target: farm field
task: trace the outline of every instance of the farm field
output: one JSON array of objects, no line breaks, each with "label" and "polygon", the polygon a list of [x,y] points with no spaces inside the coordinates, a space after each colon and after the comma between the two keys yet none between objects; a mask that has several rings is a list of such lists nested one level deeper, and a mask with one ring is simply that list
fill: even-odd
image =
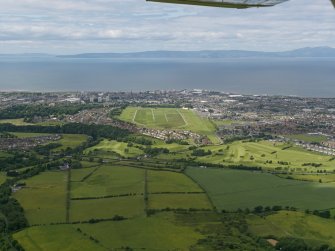
[{"label": "farm field", "polygon": [[[219,164],[242,164],[250,166],[258,166],[267,169],[273,169],[279,167],[283,170],[287,170],[301,172],[317,172],[318,169],[323,170],[327,170],[331,172],[335,171],[334,164],[335,162],[330,161],[332,157],[312,152],[298,147],[291,147],[284,149],[289,146],[281,143],[274,143],[269,141],[251,142],[246,142],[238,141],[227,145],[221,146],[212,146],[204,147],[203,150],[212,150],[212,155],[197,158],[197,161]],[[315,163],[322,164],[321,167],[317,168],[307,164],[309,163]],[[287,162],[287,164],[283,164],[280,162]]]},{"label": "farm field", "polygon": [[124,157],[135,157],[143,154],[143,151],[135,147],[128,147],[126,142],[120,142],[113,140],[108,140],[106,139],[102,141],[97,145],[92,147],[85,150],[84,153],[87,154],[97,151],[112,152],[114,152]]},{"label": "farm field", "polygon": [[152,209],[166,209],[164,208],[177,209],[181,208],[184,209],[212,209],[212,207],[206,195],[204,194],[152,194],[154,195],[149,195],[149,208]]},{"label": "farm field", "polygon": [[75,169],[71,170],[71,181],[74,182],[80,182],[93,172],[98,168],[98,166],[96,167],[88,167],[79,169]]},{"label": "farm field", "polygon": [[[197,227],[184,225],[176,222],[175,217],[172,213],[161,213],[150,217],[140,217],[128,220],[116,222],[103,222],[95,224],[57,225],[32,227],[14,234],[14,238],[28,251],[42,250],[55,251],[61,250],[70,251],[81,250],[85,251],[96,250],[122,250],[122,246],[142,250],[179,250],[184,251],[189,250],[190,246],[196,244],[198,239],[204,238],[195,228]],[[90,236],[99,241],[97,242],[93,241]]]},{"label": "farm field", "polygon": [[70,218],[70,222],[85,221],[92,219],[110,219],[117,215],[129,218],[144,215],[144,200],[143,196],[125,196],[127,197],[107,198],[100,199],[78,200],[71,200]]},{"label": "farm field", "polygon": [[335,184],[329,183],[330,184],[308,182],[283,179],[273,175],[259,172],[241,171],[236,170],[188,168],[185,172],[199,183],[207,192],[216,207],[221,210],[235,210],[239,208],[243,209],[247,208],[252,209],[257,206],[273,206],[277,205],[282,206],[291,206],[300,209],[320,210],[324,209],[335,208]]},{"label": "farm field", "polygon": [[327,183],[331,183],[335,182],[335,174],[300,174],[302,175],[296,174],[291,174],[289,175],[277,175],[280,177],[287,178],[291,178],[296,180],[300,180],[314,182]]},{"label": "farm field", "polygon": [[214,144],[220,143],[220,140],[216,137],[215,132],[216,129],[214,124],[210,122],[207,118],[202,118],[193,111],[191,110],[172,108],[149,108],[131,107],[127,107],[122,113],[119,118],[125,121],[137,124],[144,127],[162,129],[176,129],[187,130],[203,135],[207,136]]},{"label": "farm field", "polygon": [[28,221],[31,225],[38,224],[43,224],[55,222],[65,222],[66,212],[65,208],[66,200],[66,188],[67,172],[45,172],[24,181],[26,183],[26,187],[15,193],[14,196],[20,203],[24,209]]},{"label": "farm field", "polygon": [[148,185],[148,189],[149,193],[168,192],[203,192],[203,191],[199,186],[186,176],[184,174],[180,173],[164,171],[148,171],[147,173]]},{"label": "farm field", "polygon": [[[71,182],[71,194],[72,198],[95,197],[99,197],[134,193],[139,194],[143,193],[144,189],[144,170],[140,169],[118,166],[104,165],[99,168],[90,176],[82,182]],[[76,171],[74,169],[74,174]]]},{"label": "farm field", "polygon": [[41,226],[31,227],[14,234],[13,237],[16,240],[23,246],[26,251],[32,251],[41,250],[56,251],[60,250],[67,251],[73,251],[78,250],[85,251],[89,251],[93,250],[100,251],[107,250],[101,246],[90,239],[89,236],[86,236],[76,230],[78,226],[74,225],[49,225],[47,226]]},{"label": "farm field", "polygon": [[335,247],[335,221],[331,220],[323,219],[323,218],[311,215],[307,215],[301,212],[290,212],[282,211],[265,217],[261,217],[254,215],[250,215],[247,219],[251,232],[259,236],[267,236],[271,235],[277,238],[286,237],[293,237],[303,239],[312,245],[318,245],[327,244]]}]

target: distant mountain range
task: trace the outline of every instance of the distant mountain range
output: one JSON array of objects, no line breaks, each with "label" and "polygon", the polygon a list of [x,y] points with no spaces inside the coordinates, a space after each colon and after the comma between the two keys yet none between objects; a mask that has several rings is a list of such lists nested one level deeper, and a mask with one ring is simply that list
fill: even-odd
[{"label": "distant mountain range", "polygon": [[164,58],[166,59],[171,58],[215,58],[276,58],[303,57],[305,58],[312,57],[335,58],[335,48],[327,47],[310,47],[290,51],[280,52],[265,52],[255,51],[233,50],[219,50],[197,51],[150,51],[144,52],[122,53],[88,53],[72,55],[62,55],[57,57],[66,58],[113,58],[132,59],[151,58],[155,59]]},{"label": "distant mountain range", "polygon": [[335,48],[327,47],[308,47],[289,51],[279,52],[265,52],[257,51],[235,50],[215,50],[193,51],[147,51],[143,52],[121,53],[87,53],[71,55],[54,55],[33,53],[29,54],[0,54],[0,57],[21,57],[28,58],[55,57],[62,58],[85,59],[179,59],[195,58],[209,59],[232,58],[321,58],[335,58]]}]

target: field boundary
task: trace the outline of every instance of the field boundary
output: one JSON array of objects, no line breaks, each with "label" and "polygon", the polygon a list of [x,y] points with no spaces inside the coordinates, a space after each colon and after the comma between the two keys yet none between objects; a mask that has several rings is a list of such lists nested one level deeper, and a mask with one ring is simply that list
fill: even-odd
[{"label": "field boundary", "polygon": [[183,172],[185,176],[187,176],[189,178],[201,188],[204,192],[205,193],[208,200],[211,206],[214,211],[218,211],[218,210],[214,204],[214,203],[210,197],[208,193],[201,184],[198,183],[200,182],[198,182],[192,177],[186,173],[187,169],[187,167],[184,172]]}]

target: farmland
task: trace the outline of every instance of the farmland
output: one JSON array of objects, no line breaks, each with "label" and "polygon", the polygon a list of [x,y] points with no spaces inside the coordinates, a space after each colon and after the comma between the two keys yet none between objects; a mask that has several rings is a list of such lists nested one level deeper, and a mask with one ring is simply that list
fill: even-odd
[{"label": "farmland", "polygon": [[255,172],[231,170],[215,169],[188,168],[187,173],[205,189],[216,207],[221,210],[232,210],[248,208],[252,209],[257,206],[290,206],[302,209],[318,210],[331,208],[335,207],[334,195],[335,189],[335,184],[330,183],[326,184],[283,179],[270,174]]},{"label": "farmland", "polygon": [[54,222],[65,222],[66,210],[65,211],[66,195],[66,173],[60,172],[46,172],[41,174],[30,179],[25,180],[26,188],[23,189],[14,194],[14,196],[21,204],[25,210],[25,213],[29,223],[33,225],[36,224],[42,224]]},{"label": "farmland", "polygon": [[[122,250],[122,247],[129,247],[150,250],[169,250],[173,249],[184,250],[188,250],[190,246],[195,244],[197,240],[203,237],[194,227],[178,224],[175,221],[173,214],[166,213],[147,218],[141,217],[125,221],[115,222],[104,222],[96,224],[60,225],[32,227],[15,234],[14,237],[25,247],[26,251],[45,250],[51,251],[62,250],[97,250],[97,251],[109,249]],[[91,236],[99,242],[92,241]]]},{"label": "farmland", "polygon": [[220,142],[215,134],[215,125],[210,122],[207,118],[203,118],[196,114],[196,112],[191,110],[172,108],[147,108],[131,107],[127,107],[119,117],[122,120],[142,126],[150,128],[165,129],[176,129],[187,130],[203,135],[208,136],[211,141],[216,144]]},{"label": "farmland", "polygon": [[284,237],[292,237],[304,239],[309,243],[313,245],[317,244],[319,245],[323,244],[327,244],[333,246],[335,245],[335,221],[331,220],[323,219],[319,217],[311,215],[307,215],[303,213],[299,212],[289,212],[283,211],[278,213],[270,215],[264,218],[257,216],[249,216],[248,221],[251,231],[255,234],[262,236],[266,235],[269,236],[276,236],[277,238]]}]

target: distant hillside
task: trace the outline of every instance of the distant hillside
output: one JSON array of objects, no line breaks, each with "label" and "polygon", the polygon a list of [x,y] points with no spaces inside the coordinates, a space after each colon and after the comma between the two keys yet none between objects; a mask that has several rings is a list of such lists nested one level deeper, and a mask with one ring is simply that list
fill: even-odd
[{"label": "distant hillside", "polygon": [[258,58],[289,57],[314,57],[335,58],[335,48],[327,47],[316,47],[312,48],[304,48],[290,51],[280,52],[267,52],[253,51],[233,50],[211,51],[149,51],[145,52],[123,53],[88,53],[73,55],[63,55],[57,56],[63,58],[123,58],[125,59],[130,58],[134,59],[141,58],[254,58]]}]

